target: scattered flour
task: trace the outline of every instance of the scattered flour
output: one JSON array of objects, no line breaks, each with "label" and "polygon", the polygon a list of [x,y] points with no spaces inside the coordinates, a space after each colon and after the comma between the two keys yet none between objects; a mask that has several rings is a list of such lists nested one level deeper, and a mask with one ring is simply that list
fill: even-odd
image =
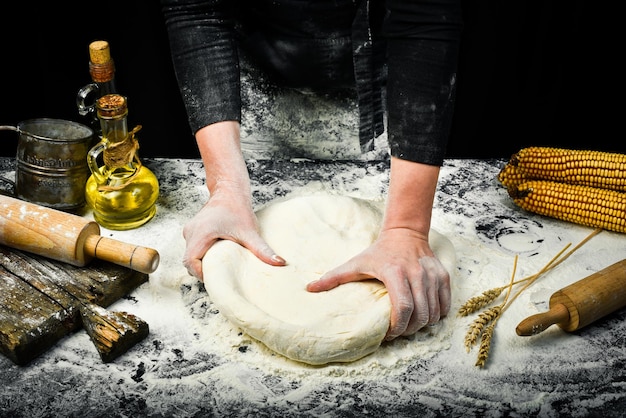
[{"label": "scattered flour", "polygon": [[[314,367],[287,360],[241,332],[217,312],[201,283],[190,277],[181,263],[184,249],[181,223],[193,216],[206,199],[201,163],[167,161],[155,171],[185,175],[185,185],[163,182],[163,197],[176,193],[176,199],[161,198],[156,217],[137,231],[103,231],[103,235],[158,249],[162,263],[146,283],[108,309],[132,312],[150,324],[150,336],[112,364],[102,364],[84,331],[64,339],[29,368],[4,367],[4,378],[11,382],[0,396],[1,403],[27,393],[43,397],[50,411],[62,406],[68,415],[87,415],[137,402],[157,416],[191,416],[231,414],[269,416],[258,411],[297,411],[299,416],[354,415],[354,411],[405,416],[409,412],[426,416],[484,416],[558,416],[578,411],[580,416],[597,414],[604,402],[624,402],[623,367],[625,325],[618,321],[580,333],[565,333],[555,325],[534,338],[516,336],[515,326],[526,317],[546,310],[550,294],[623,258],[626,248],[623,235],[603,232],[580,249],[576,254],[528,288],[502,316],[498,322],[486,369],[475,367],[477,348],[467,353],[462,341],[475,316],[459,317],[455,313],[467,299],[493,287],[508,284],[518,254],[517,279],[536,273],[568,243],[577,244],[590,233],[590,229],[541,218],[541,223],[528,221],[536,218],[511,209],[509,199],[493,184],[471,176],[478,168],[466,169],[463,162],[449,161],[442,171],[443,184],[436,201],[432,227],[452,240],[457,253],[457,270],[452,273],[453,306],[449,317],[413,336],[386,343],[371,355],[355,362]],[[353,177],[342,171],[331,178],[302,185],[298,180],[287,180],[286,189],[302,194],[327,190],[370,199],[382,196],[388,177],[376,172],[365,174],[358,168]],[[280,185],[274,183],[266,185],[252,184],[257,196],[274,196]],[[486,165],[479,170],[496,172],[493,167]],[[258,206],[272,199],[257,199]],[[78,387],[89,388],[87,393],[74,389]]]},{"label": "scattered flour", "polygon": [[[459,230],[461,218],[436,210],[432,226],[451,239],[457,251],[458,267],[452,274],[453,305],[450,315],[435,326],[426,328],[409,338],[401,338],[385,343],[373,354],[354,362],[321,366],[310,366],[287,359],[246,335],[217,312],[201,284],[188,276],[180,264],[185,243],[180,235],[164,238],[168,243],[167,256],[161,259],[166,263],[150,278],[150,286],[139,291],[138,298],[147,290],[155,300],[149,304],[157,310],[151,313],[146,312],[145,317],[156,317],[149,322],[158,330],[183,329],[195,338],[194,344],[186,348],[213,354],[231,365],[222,369],[223,373],[232,374],[231,366],[241,370],[242,374],[247,369],[278,376],[284,379],[305,379],[311,383],[324,378],[339,378],[343,381],[375,380],[404,373],[407,367],[416,361],[436,357],[447,358],[466,369],[473,369],[477,350],[467,353],[462,343],[466,330],[475,316],[460,318],[456,314],[460,306],[469,298],[491,288],[507,284],[512,272],[515,253],[527,254],[518,261],[517,278],[536,273],[567,243],[566,238],[575,244],[590,231],[586,228],[572,227],[570,237],[541,237],[541,244],[532,244],[536,252],[529,255],[528,233],[507,234],[504,242],[509,252],[503,252],[496,242],[482,243],[472,239],[474,226],[470,224]],[[568,267],[565,262],[555,280],[549,276],[539,281],[521,296],[502,316],[496,329],[496,339],[489,362],[493,368],[506,367],[506,363],[523,361],[532,358],[531,340],[518,337],[514,330],[518,322],[530,315],[546,309],[549,296],[564,284],[562,276],[575,278],[582,276],[575,265]],[[384,178],[361,185],[360,197],[380,196],[379,189]],[[304,195],[319,192],[325,186],[314,182],[294,191],[293,195]],[[160,316],[164,305],[181,310],[176,315]],[[176,231],[177,226],[164,227],[161,221],[160,231]],[[544,332],[559,337],[560,330],[554,328]],[[177,290],[178,285],[183,289],[182,296]],[[179,324],[172,323],[176,319],[183,322]]]}]

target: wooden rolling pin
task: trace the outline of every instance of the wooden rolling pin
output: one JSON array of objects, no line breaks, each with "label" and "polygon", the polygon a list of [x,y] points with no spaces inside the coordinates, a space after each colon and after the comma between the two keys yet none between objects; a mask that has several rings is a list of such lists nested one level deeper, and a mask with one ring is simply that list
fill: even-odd
[{"label": "wooden rolling pin", "polygon": [[153,249],[130,244],[101,236],[99,225],[82,217],[0,194],[0,244],[71,264],[79,267],[86,266],[94,257],[144,273],[153,273],[159,265],[159,253]]},{"label": "wooden rolling pin", "polygon": [[521,336],[529,336],[538,334],[550,326],[556,324],[565,331],[570,332],[580,329],[601,318],[626,306],[626,259],[625,259],[574,283],[556,292],[550,297],[549,304],[550,308],[548,312],[533,315],[520,322],[516,329],[517,334]]}]

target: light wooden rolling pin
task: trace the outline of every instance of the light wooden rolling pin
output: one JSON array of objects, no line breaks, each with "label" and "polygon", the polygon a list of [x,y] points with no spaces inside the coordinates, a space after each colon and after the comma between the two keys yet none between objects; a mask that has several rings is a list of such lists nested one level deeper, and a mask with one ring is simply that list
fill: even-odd
[{"label": "light wooden rolling pin", "polygon": [[521,336],[530,336],[540,333],[550,326],[556,324],[565,331],[570,332],[580,329],[601,318],[626,306],[626,259],[625,259],[574,283],[556,292],[550,297],[549,304],[550,308],[548,312],[533,315],[520,322],[516,329],[517,334]]},{"label": "light wooden rolling pin", "polygon": [[80,216],[45,207],[0,194],[0,244],[71,264],[80,267],[87,265],[94,257],[144,273],[151,273],[155,271],[160,261],[158,252],[153,249],[130,244],[101,236],[99,225]]}]

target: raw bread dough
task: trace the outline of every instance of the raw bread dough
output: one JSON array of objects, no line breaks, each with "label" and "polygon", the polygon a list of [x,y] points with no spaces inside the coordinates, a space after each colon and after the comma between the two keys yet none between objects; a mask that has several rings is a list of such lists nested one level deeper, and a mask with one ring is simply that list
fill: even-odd
[{"label": "raw bread dough", "polygon": [[[315,365],[356,360],[376,350],[384,339],[390,321],[390,303],[385,286],[376,280],[348,283],[326,292],[314,293],[305,290],[306,284],[317,279],[325,272],[343,263],[366,248],[376,239],[382,218],[382,203],[343,196],[329,195],[310,195],[275,201],[257,212],[262,234],[270,246],[287,261],[288,266],[274,267],[263,263],[250,252],[232,241],[219,241],[206,254],[203,260],[203,270],[205,286],[211,299],[223,315],[252,337],[263,343],[271,349],[293,360]],[[454,248],[448,239],[431,229],[431,247],[451,275],[456,263]]]}]

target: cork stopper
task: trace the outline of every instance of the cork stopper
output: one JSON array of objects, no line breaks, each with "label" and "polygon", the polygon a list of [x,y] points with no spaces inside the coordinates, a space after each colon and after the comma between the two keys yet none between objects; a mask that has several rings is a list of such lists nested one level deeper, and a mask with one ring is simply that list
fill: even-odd
[{"label": "cork stopper", "polygon": [[109,45],[107,41],[100,40],[94,41],[89,45],[90,62],[89,60],[89,71],[93,81],[100,83],[105,83],[113,80],[115,71],[115,67],[113,59],[111,58]]},{"label": "cork stopper", "polygon": [[89,46],[90,59],[92,63],[97,64],[104,64],[111,61],[110,49],[107,41],[101,40],[92,42]]},{"label": "cork stopper", "polygon": [[126,115],[128,111],[127,106],[127,98],[118,94],[108,94],[96,100],[97,113],[99,117],[106,119],[114,118]]}]

